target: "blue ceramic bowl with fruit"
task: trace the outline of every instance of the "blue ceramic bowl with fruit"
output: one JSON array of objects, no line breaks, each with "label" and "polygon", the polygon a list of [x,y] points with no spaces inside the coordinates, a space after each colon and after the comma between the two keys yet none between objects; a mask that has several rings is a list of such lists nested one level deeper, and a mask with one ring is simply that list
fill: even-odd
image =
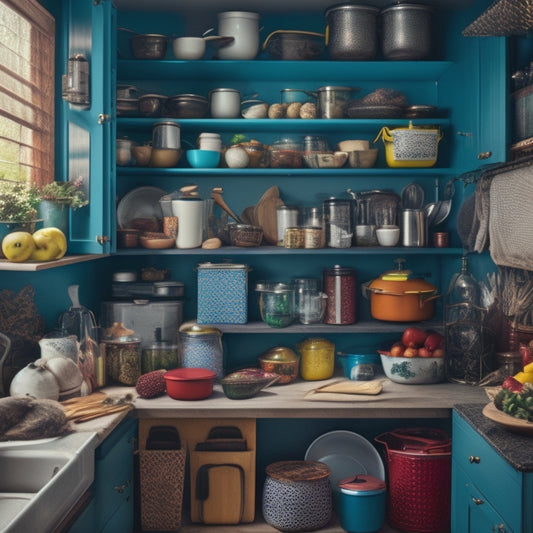
[{"label": "blue ceramic bowl with fruit", "polygon": [[444,357],[396,357],[382,353],[380,355],[383,368],[385,375],[393,382],[404,384],[428,384],[437,383],[443,381],[445,376]]}]

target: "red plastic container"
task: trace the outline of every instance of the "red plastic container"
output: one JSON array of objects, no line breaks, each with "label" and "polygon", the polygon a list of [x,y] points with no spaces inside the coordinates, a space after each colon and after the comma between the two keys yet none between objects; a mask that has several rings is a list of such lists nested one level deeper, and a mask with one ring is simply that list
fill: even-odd
[{"label": "red plastic container", "polygon": [[179,368],[167,371],[164,375],[167,394],[172,398],[178,400],[199,400],[207,398],[213,393],[213,384],[216,377],[216,373],[208,369],[200,368]]},{"label": "red plastic container", "polygon": [[387,521],[392,528],[417,533],[448,533],[450,528],[451,494],[451,439],[443,430],[429,428],[406,428],[379,435],[374,439],[385,446],[387,455],[388,480]]}]

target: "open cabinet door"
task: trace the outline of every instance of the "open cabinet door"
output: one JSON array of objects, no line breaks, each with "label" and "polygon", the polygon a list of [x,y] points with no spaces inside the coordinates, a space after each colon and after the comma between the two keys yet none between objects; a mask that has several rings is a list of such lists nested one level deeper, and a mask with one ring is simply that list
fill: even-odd
[{"label": "open cabinet door", "polygon": [[112,244],[112,236],[116,235],[114,219],[115,173],[114,151],[115,125],[114,101],[116,62],[116,12],[110,0],[64,0],[62,4],[62,33],[57,41],[58,75],[67,73],[69,59],[81,54],[87,61],[89,72],[89,104],[69,103],[58,94],[60,116],[58,121],[56,138],[58,143],[56,167],[58,174],[56,179],[70,179],[83,178],[85,189],[89,199],[89,206],[70,212],[69,237],[69,253],[81,254],[88,253],[110,253]]}]

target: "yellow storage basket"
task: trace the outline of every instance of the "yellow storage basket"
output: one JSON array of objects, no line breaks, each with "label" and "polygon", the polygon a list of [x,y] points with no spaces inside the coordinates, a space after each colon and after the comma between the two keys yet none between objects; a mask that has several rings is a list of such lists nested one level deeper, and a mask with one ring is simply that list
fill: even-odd
[{"label": "yellow storage basket", "polygon": [[443,135],[439,128],[414,127],[411,121],[409,127],[405,127],[390,129],[387,127],[383,127],[374,140],[374,144],[381,137],[385,147],[386,162],[389,167],[430,167],[434,166],[437,160],[438,152],[438,143],[442,139]]}]

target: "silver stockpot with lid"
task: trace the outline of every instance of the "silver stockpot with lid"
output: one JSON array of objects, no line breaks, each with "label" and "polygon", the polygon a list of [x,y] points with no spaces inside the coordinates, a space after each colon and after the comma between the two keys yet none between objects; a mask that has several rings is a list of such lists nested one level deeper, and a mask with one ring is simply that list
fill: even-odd
[{"label": "silver stockpot with lid", "polygon": [[328,8],[325,13],[326,25],[326,45],[331,59],[352,61],[361,60],[371,60],[375,58],[378,49],[377,18],[380,10],[374,6],[351,4],[340,4]]}]

